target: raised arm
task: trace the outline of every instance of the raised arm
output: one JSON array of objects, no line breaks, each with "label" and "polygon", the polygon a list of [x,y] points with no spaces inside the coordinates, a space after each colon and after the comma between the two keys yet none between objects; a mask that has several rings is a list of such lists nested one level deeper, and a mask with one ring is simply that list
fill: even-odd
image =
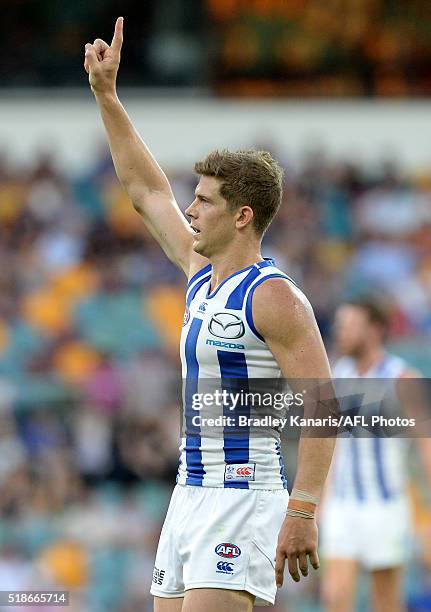
[{"label": "raised arm", "polygon": [[188,275],[205,265],[207,261],[192,251],[192,238],[193,232],[188,225],[177,204],[166,176],[135,129],[124,108],[118,98],[116,90],[116,79],[119,66],[123,35],[123,18],[118,17],[111,45],[100,39],[96,39],[93,44],[86,43],[84,67],[89,76],[89,82],[100,111],[107,135],[114,164],[119,180],[131,199],[134,207],[142,217],[152,235],[159,243],[169,258]]},{"label": "raised arm", "polygon": [[[311,307],[303,294],[285,279],[271,279],[258,286],[253,297],[253,316],[255,327],[264,338],[294,392],[303,390],[304,386],[312,391],[318,389],[317,381],[324,383],[332,378],[326,352]],[[297,566],[305,577],[308,573],[308,557],[315,570],[320,566],[317,551],[317,526],[315,520],[298,516],[286,516],[279,535],[276,559],[276,581],[278,586],[282,586],[285,562],[287,558],[289,572],[296,582],[301,578]],[[299,447],[297,473],[293,487],[315,498],[319,498],[331,463],[336,437],[313,437],[302,431]],[[327,416],[334,407],[334,396],[330,391],[327,396],[317,398],[323,405],[323,410]]]}]

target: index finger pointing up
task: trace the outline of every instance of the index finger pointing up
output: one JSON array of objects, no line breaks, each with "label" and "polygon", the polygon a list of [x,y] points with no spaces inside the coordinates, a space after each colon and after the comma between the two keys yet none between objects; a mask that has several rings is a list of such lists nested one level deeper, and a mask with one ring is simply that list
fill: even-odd
[{"label": "index finger pointing up", "polygon": [[123,17],[118,17],[116,21],[114,33],[111,44],[111,48],[118,53],[120,52],[122,46],[123,38]]}]

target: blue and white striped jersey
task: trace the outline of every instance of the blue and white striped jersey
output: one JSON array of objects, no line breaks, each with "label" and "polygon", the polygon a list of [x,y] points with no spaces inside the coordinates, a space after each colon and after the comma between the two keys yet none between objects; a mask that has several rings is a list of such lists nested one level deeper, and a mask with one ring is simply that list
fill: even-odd
[{"label": "blue and white striped jersey", "polygon": [[[203,430],[191,420],[198,414],[193,404],[193,398],[199,393],[208,389],[208,380],[220,381],[223,387],[229,386],[229,379],[244,379],[245,385],[248,379],[279,379],[281,375],[280,369],[268,347],[254,326],[252,314],[252,299],[254,291],[265,280],[279,277],[291,280],[288,276],[276,268],[273,260],[267,259],[238,271],[227,278],[211,293],[210,288],[212,268],[210,264],[200,271],[189,281],[186,299],[186,309],[180,347],[183,377],[183,415],[189,435],[182,436],[180,463],[177,480],[178,484],[196,486],[271,489],[287,488],[280,448],[279,432],[275,429],[266,437],[246,435],[240,437],[229,435],[229,426],[220,427],[220,435],[214,436],[201,435]],[[215,418],[226,413],[226,407],[222,405],[211,407],[211,415]]]},{"label": "blue and white striped jersey", "polygon": [[[340,499],[362,502],[374,502],[378,500],[389,500],[405,493],[407,474],[407,462],[408,442],[405,438],[385,437],[356,437],[352,435],[337,439],[333,465],[334,477],[330,494]],[[363,376],[359,377],[354,358],[343,357],[333,366],[332,371],[334,379],[342,378],[347,379],[363,378],[372,379],[383,379],[378,382],[370,381],[370,387],[364,386],[364,392],[373,387],[379,391],[378,395],[390,404],[388,408],[392,415],[397,405],[395,381],[408,367],[406,362],[397,356],[385,353],[383,359]]]}]

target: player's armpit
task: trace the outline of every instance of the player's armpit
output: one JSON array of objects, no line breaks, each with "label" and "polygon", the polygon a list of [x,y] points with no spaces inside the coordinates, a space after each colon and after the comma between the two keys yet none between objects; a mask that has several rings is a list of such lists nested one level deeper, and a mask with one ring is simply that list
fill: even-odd
[{"label": "player's armpit", "polygon": [[[151,191],[138,185],[131,185],[127,190],[135,210],[139,213],[152,236],[160,245],[170,260],[189,276],[193,249],[193,233],[171,193]],[[204,261],[202,267],[208,262],[205,258],[200,258]]]},{"label": "player's armpit", "polygon": [[152,191],[139,184],[127,186],[127,191],[135,210],[139,213],[152,236],[160,245],[169,259],[183,271],[188,278],[207,265],[209,261],[193,250],[193,232],[181,211],[171,191]]}]

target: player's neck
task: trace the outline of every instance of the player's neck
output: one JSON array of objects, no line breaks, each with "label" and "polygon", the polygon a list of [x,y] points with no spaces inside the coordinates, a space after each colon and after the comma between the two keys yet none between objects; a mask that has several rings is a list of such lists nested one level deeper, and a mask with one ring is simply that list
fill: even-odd
[{"label": "player's neck", "polygon": [[380,345],[373,347],[371,347],[362,354],[355,359],[356,365],[356,369],[359,375],[363,375],[370,371],[374,367],[380,363],[383,358],[384,354],[384,348]]},{"label": "player's neck", "polygon": [[228,249],[219,255],[210,258],[212,266],[211,293],[227,278],[231,275],[258,262],[263,260],[260,250],[260,245],[251,245],[247,248],[240,248],[236,247]]}]

